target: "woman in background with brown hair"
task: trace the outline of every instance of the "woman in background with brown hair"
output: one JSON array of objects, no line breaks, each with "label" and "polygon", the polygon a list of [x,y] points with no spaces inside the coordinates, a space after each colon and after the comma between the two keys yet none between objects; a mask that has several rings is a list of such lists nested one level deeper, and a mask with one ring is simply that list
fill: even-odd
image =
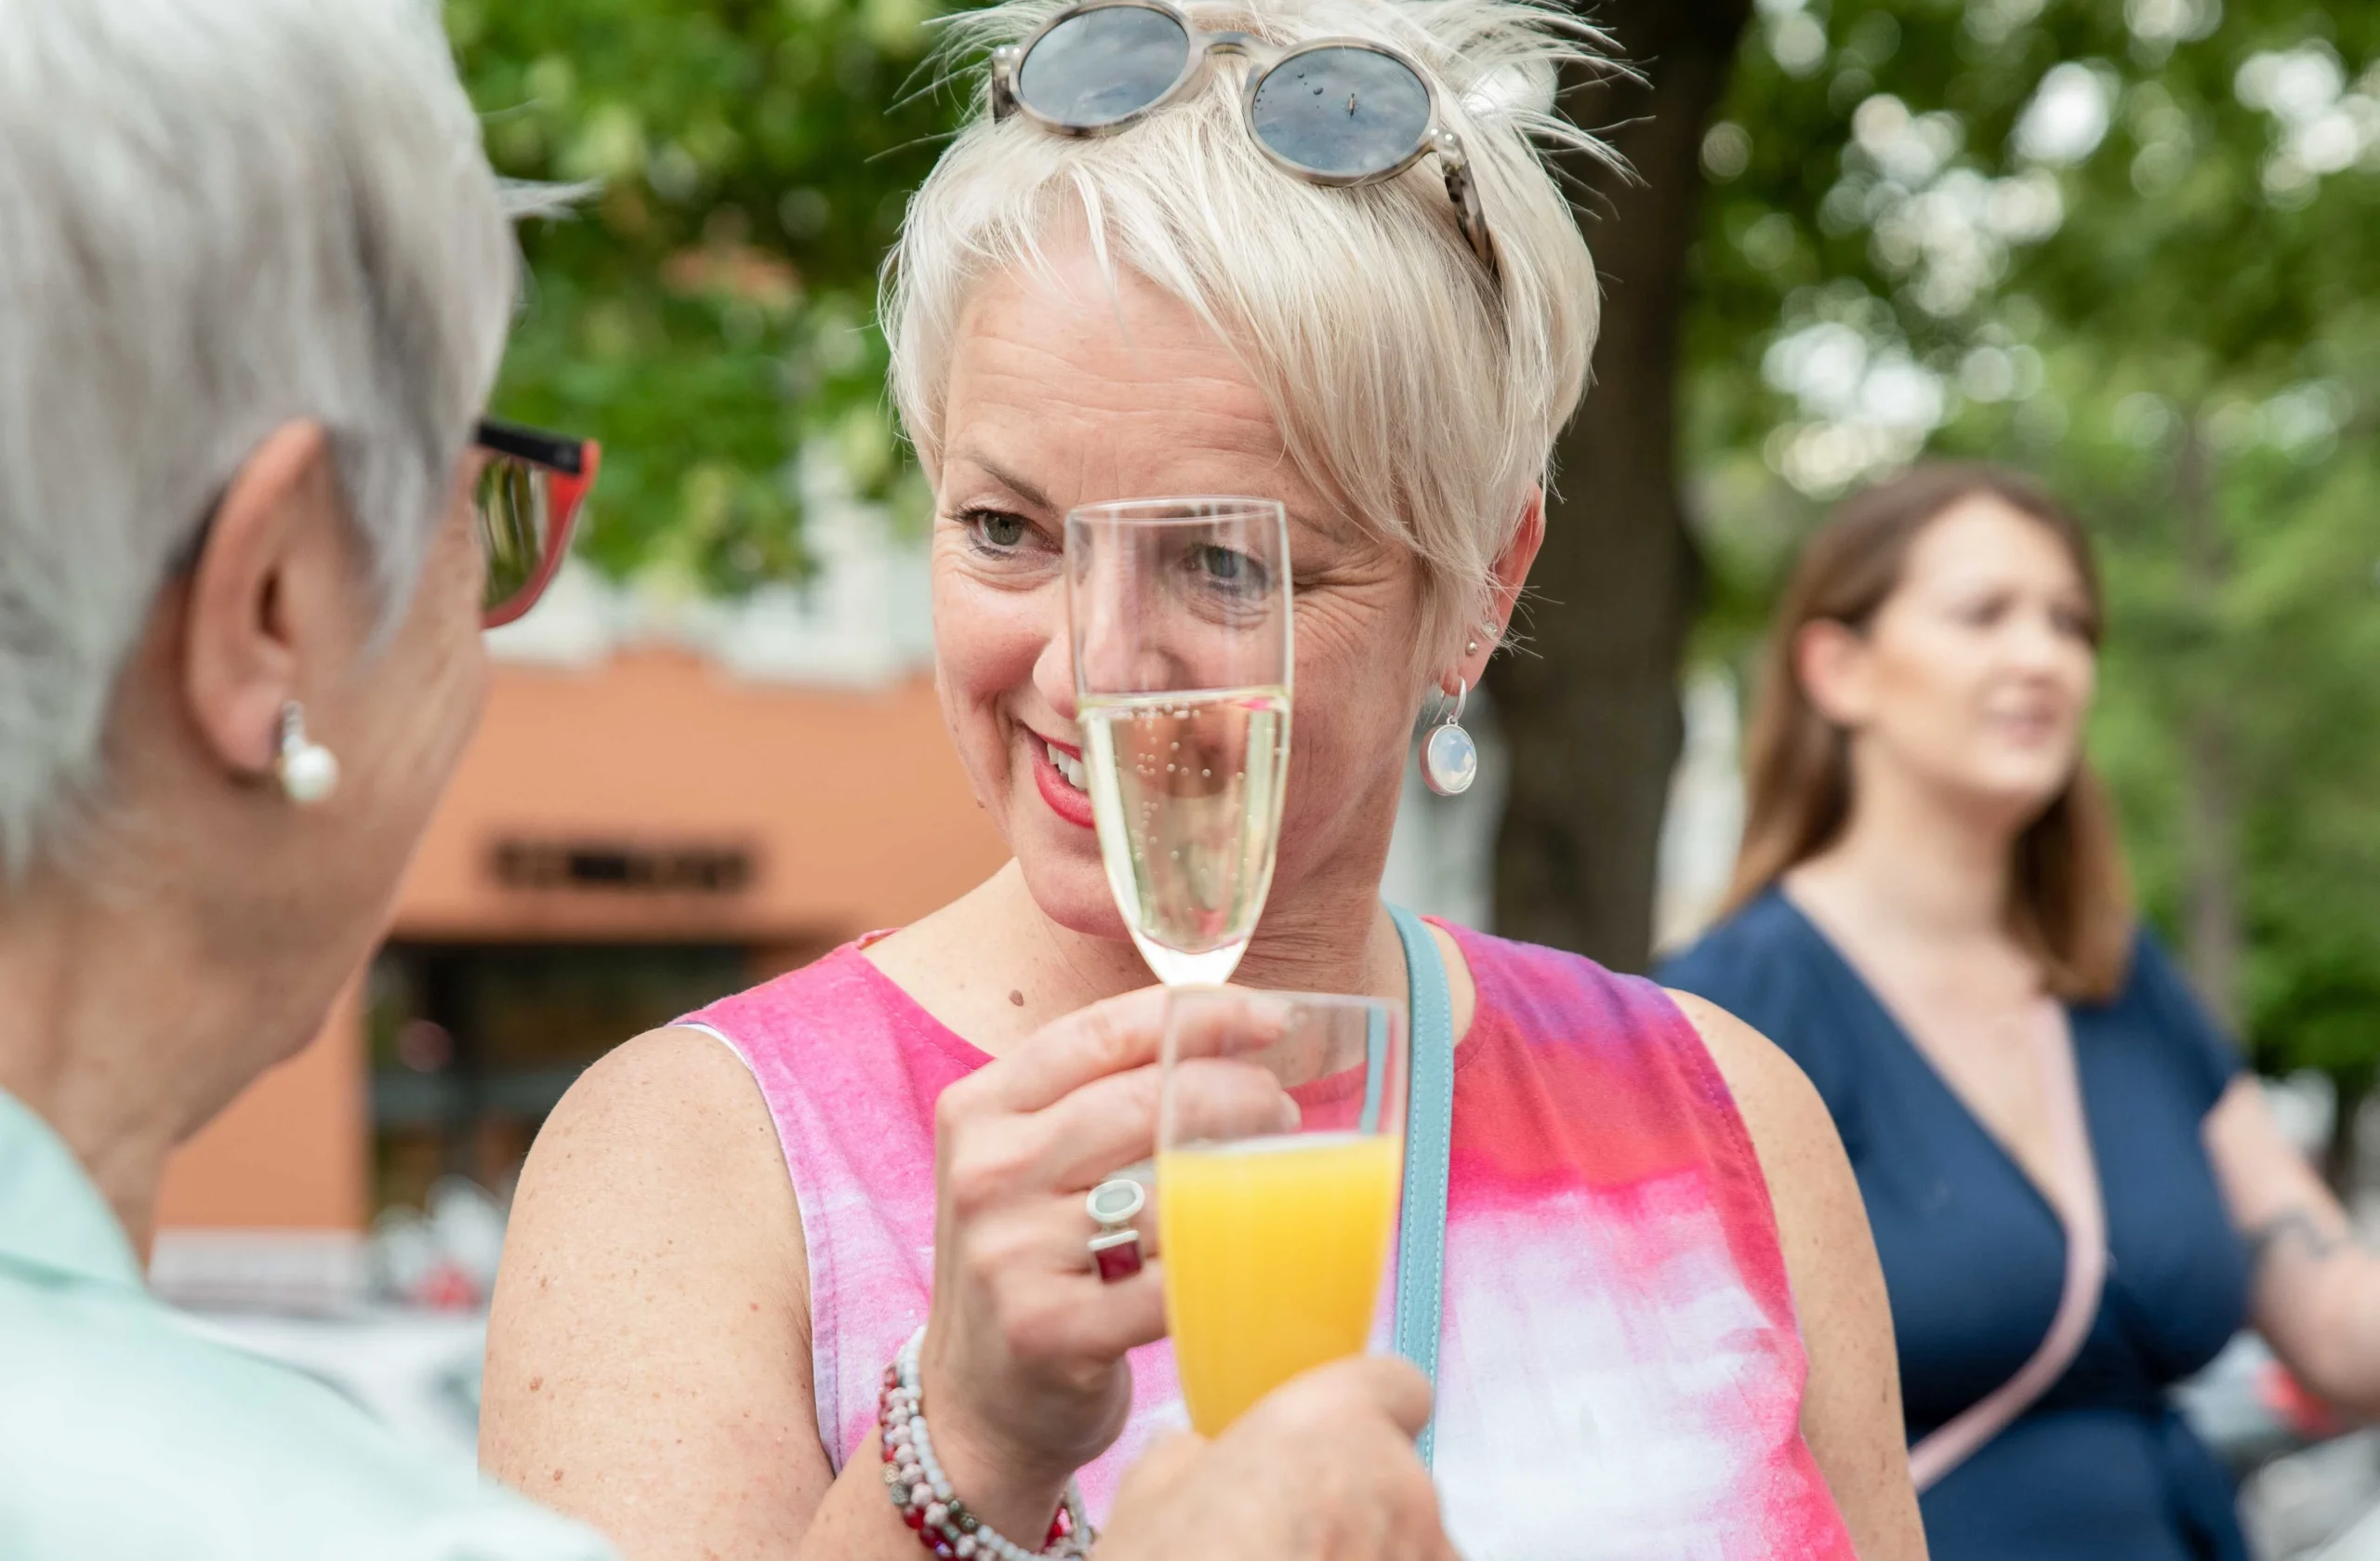
[{"label": "woman in background with brown hair", "polygon": [[2165,1393],[2251,1321],[2309,1388],[2349,1408],[2380,1411],[2380,1262],[2351,1244],[2341,1208],[2284,1140],[2228,1042],[2133,917],[2114,821],[2081,751],[2095,681],[2102,602],[2086,539],[2075,521],[2030,483],[1989,467],[1924,466],[1855,497],[1810,543],[1779,608],[1750,739],[1747,830],[1724,919],[1660,979],[1714,1000],[1771,1037],[1804,1066],[1829,1105],[1855,1167],[1886,1276],[1929,1548],[1937,1561],[2138,1561],[2246,1555],[2224,1471],[2166,1403]]}]

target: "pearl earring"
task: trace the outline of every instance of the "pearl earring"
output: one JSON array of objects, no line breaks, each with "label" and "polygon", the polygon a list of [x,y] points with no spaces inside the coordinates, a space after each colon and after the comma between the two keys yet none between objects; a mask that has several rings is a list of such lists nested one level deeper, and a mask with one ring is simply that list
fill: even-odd
[{"label": "pearl earring", "polygon": [[1467,696],[1467,681],[1460,678],[1452,708],[1444,722],[1432,730],[1424,742],[1421,759],[1422,774],[1426,785],[1438,796],[1455,796],[1466,791],[1476,778],[1477,753],[1474,742],[1460,721]]},{"label": "pearl earring", "polygon": [[304,807],[325,800],[336,791],[339,779],[339,763],[331,750],[307,737],[301,705],[292,700],[282,708],[279,749],[272,769],[284,792],[291,801]]}]

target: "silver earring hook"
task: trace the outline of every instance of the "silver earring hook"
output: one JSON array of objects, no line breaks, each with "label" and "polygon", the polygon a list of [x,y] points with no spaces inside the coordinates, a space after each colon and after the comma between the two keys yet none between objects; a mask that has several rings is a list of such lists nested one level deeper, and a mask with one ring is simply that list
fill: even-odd
[{"label": "silver earring hook", "polygon": [[[1453,708],[1451,715],[1446,718],[1447,723],[1460,725],[1467,699],[1468,681],[1458,675],[1458,693],[1453,698]],[[1441,698],[1445,697],[1441,689]]]}]

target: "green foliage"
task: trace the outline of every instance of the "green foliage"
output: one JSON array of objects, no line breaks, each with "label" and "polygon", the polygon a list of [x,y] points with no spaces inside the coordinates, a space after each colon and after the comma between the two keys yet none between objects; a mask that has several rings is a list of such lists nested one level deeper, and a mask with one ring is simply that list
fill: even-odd
[{"label": "green foliage", "polygon": [[510,178],[594,185],[575,218],[531,224],[522,235],[531,282],[496,401],[502,415],[601,438],[607,462],[590,513],[586,552],[611,573],[659,575],[690,589],[734,590],[801,572],[799,501],[789,467],[809,440],[828,439],[863,488],[881,494],[903,470],[883,398],[883,347],[873,324],[872,276],[954,106],[914,90],[928,41],[925,0],[447,0],[447,23],[498,169]]},{"label": "green foliage", "polygon": [[[2094,749],[2122,800],[2145,902],[2170,930],[2232,868],[2243,1026],[2266,1061],[2367,1074],[2380,1048],[2380,6],[2310,7],[2301,0],[1762,0],[1721,125],[1704,143],[1710,187],[1688,318],[1690,470],[1713,586],[1704,652],[1742,660],[1798,538],[1849,484],[1923,450],[1998,456],[2046,476],[2093,523],[2113,615]],[[802,569],[793,457],[820,439],[874,492],[906,480],[884,405],[873,271],[959,105],[919,93],[929,0],[447,0],[448,23],[499,168],[519,179],[597,183],[579,214],[524,232],[533,282],[496,400],[503,414],[602,438],[608,459],[586,548],[605,569],[729,591]]]},{"label": "green foliage", "polygon": [[1715,599],[1704,639],[1710,655],[1741,657],[1797,538],[1846,486],[1921,450],[2003,458],[2046,477],[2094,527],[2112,612],[2094,750],[2120,798],[2145,903],[2170,930],[2227,893],[2243,932],[2237,1008],[2263,1061],[2368,1074],[2380,1047],[2380,456],[2371,437],[2380,384],[2380,7],[2310,7],[2293,0],[1763,0],[1722,125],[1704,145],[1712,194],[1695,259],[1691,433]]}]

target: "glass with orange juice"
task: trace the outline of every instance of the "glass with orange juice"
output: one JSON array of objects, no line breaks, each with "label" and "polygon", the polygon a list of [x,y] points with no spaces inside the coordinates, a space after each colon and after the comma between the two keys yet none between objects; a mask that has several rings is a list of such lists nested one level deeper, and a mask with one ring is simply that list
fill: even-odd
[{"label": "glass with orange juice", "polygon": [[[1389,1266],[1401,1194],[1408,1066],[1407,1024],[1403,1005],[1360,998],[1176,988],[1169,997],[1157,1175],[1159,1245],[1170,1336],[1193,1425],[1214,1435],[1258,1398],[1301,1371],[1366,1348]],[[1234,1014],[1253,996],[1271,1020],[1260,1047],[1232,1038]]]}]

